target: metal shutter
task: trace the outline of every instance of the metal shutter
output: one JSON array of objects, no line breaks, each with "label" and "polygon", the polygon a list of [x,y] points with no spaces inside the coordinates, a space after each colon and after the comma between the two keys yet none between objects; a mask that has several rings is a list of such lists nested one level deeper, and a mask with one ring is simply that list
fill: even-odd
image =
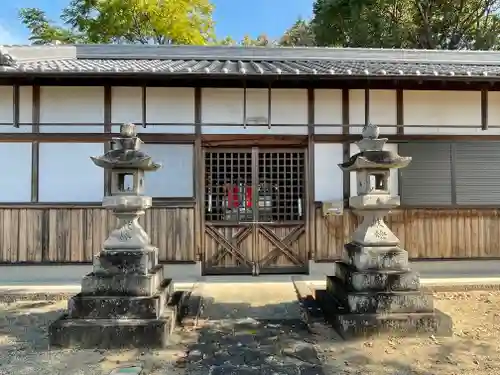
[{"label": "metal shutter", "polygon": [[500,142],[486,142],[461,142],[455,144],[455,165],[456,187],[456,200],[457,204],[498,204],[500,200]]},{"label": "metal shutter", "polygon": [[432,206],[433,205],[447,205],[452,203],[452,180],[451,157],[451,147],[450,143],[424,143],[416,142],[414,143],[405,143],[399,145],[399,154],[403,156],[412,156],[412,161],[408,167],[400,170],[400,190],[402,205]]}]

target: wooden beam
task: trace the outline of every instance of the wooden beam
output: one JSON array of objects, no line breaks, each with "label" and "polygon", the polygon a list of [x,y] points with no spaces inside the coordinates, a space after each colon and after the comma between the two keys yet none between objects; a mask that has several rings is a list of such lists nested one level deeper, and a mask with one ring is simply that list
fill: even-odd
[{"label": "wooden beam", "polygon": [[16,129],[20,127],[20,86],[17,84],[13,86],[13,125]]},{"label": "wooden beam", "polygon": [[[39,134],[31,133],[0,133],[0,142],[31,142],[35,141],[44,142],[61,142],[68,143],[77,142],[86,143],[97,143],[108,142],[114,137],[118,136],[118,133],[43,133]],[[195,134],[150,134],[140,133],[139,136],[144,142],[149,143],[194,143],[195,138]]]},{"label": "wooden beam", "polygon": [[315,255],[316,245],[315,230],[316,226],[314,201],[315,197],[314,191],[315,187],[314,158],[314,135],[315,130],[314,126],[315,122],[315,91],[312,87],[307,90],[307,103],[308,125],[308,136],[306,182],[306,205],[307,209],[306,224],[306,234],[308,237],[308,245],[309,243],[308,256],[309,260],[315,260]]},{"label": "wooden beam", "polygon": [[27,136],[31,136],[32,145],[31,180],[31,202],[38,202],[39,198],[39,139],[36,139],[39,137],[40,129],[39,122],[40,124],[40,86],[33,86],[32,91],[32,134],[26,134]]},{"label": "wooden beam", "polygon": [[146,85],[143,85],[141,88],[141,94],[142,120],[142,127],[145,128],[147,127],[147,89]]},{"label": "wooden beam", "polygon": [[[112,133],[112,87],[108,85],[104,87],[104,133],[108,134]],[[104,172],[104,185],[103,187],[105,196],[111,194],[111,173],[106,169],[102,172]],[[104,141],[104,152],[108,152],[111,148],[109,137],[108,139]]]},{"label": "wooden beam", "polygon": [[195,259],[198,261],[202,261],[204,254],[203,250],[204,248],[204,192],[205,187],[204,176],[204,164],[202,144],[202,89],[198,87],[194,92],[194,114],[195,128],[193,168],[193,177],[194,181],[196,206],[194,213],[195,240]]},{"label": "wooden beam", "polygon": [[280,146],[298,146],[303,147],[308,144],[308,135],[281,135],[249,134],[228,134],[224,135],[212,134],[203,134],[201,138],[203,146],[208,147],[235,146],[247,146],[270,147],[279,145]]},{"label": "wooden beam", "polygon": [[397,134],[404,134],[404,91],[401,89],[397,89],[396,92],[396,120],[397,128],[396,130]]},{"label": "wooden beam", "polygon": [[[350,142],[347,138],[349,137],[350,131],[350,112],[349,93],[349,89],[342,89],[342,124],[343,126],[342,131],[343,153],[343,157],[344,161],[349,160],[350,156]],[[350,172],[343,172],[343,193],[344,205],[347,206],[350,195]],[[366,113],[366,107],[365,110]],[[318,139],[318,137],[315,138]]]},{"label": "wooden beam", "polygon": [[364,124],[367,125],[370,123],[370,90],[367,86],[364,91]]},{"label": "wooden beam", "polygon": [[487,87],[481,89],[481,129],[484,130],[488,130],[488,112],[489,92]]}]

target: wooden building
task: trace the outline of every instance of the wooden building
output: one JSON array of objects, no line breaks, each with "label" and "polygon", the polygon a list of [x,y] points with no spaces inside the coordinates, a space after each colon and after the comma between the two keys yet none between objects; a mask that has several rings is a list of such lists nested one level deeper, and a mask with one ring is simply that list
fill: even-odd
[{"label": "wooden building", "polygon": [[[391,192],[401,195],[402,206],[388,220],[413,259],[500,258],[500,52],[405,51],[401,50],[89,45],[81,46],[4,46],[0,52],[0,156],[4,164],[0,187],[0,263],[89,263],[115,222],[100,203],[108,188],[108,178],[88,157],[102,154],[123,121],[139,124],[145,150],[165,166],[145,179],[147,194],[154,197],[154,205],[141,221],[159,249],[162,262],[200,264],[204,274],[237,273],[307,273],[316,262],[336,261],[357,219],[344,204],[355,189],[351,178],[336,166],[355,152],[362,126],[369,121],[380,126],[391,148],[414,159],[411,166],[392,176]],[[331,216],[327,208],[342,208]]]}]

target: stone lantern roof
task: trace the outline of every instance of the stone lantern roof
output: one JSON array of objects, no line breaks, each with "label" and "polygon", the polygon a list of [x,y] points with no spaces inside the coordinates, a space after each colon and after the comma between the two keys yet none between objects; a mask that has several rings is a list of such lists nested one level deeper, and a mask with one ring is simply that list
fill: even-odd
[{"label": "stone lantern roof", "polygon": [[387,141],[387,138],[378,138],[380,133],[379,127],[377,125],[369,124],[363,128],[362,139],[355,144],[360,148],[360,152],[354,155],[346,162],[339,164],[340,168],[345,171],[354,171],[364,169],[381,169],[404,168],[411,162],[412,158],[410,157],[403,157],[397,154],[396,152],[383,150],[384,145]]}]

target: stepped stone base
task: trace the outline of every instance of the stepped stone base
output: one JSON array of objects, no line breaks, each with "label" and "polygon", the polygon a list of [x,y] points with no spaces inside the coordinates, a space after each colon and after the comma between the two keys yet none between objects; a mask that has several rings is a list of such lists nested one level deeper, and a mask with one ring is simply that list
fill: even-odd
[{"label": "stepped stone base", "polygon": [[408,255],[407,251],[397,246],[366,246],[352,242],[344,245],[343,256],[344,262],[358,270],[404,270],[408,269],[409,265]]},{"label": "stepped stone base", "polygon": [[68,315],[64,315],[50,325],[49,330],[50,345],[55,346],[69,348],[75,347],[88,349],[97,348],[109,349],[122,348],[135,348],[139,347],[156,348],[163,348],[167,345],[168,339],[175,325],[176,318],[173,310],[166,310],[164,315],[157,319],[71,319]]},{"label": "stepped stone base", "polygon": [[156,293],[151,296],[106,296],[86,295],[80,293],[71,298],[68,304],[68,317],[72,319],[82,319],[86,318],[97,319],[127,318],[130,319],[154,319],[162,315],[169,299],[173,293],[173,284],[171,279],[165,279]]},{"label": "stepped stone base", "polygon": [[109,348],[143,347],[160,348],[165,347],[177,320],[178,308],[166,306],[173,298],[173,284],[171,279],[165,279],[163,267],[157,264],[156,249],[152,248],[144,251],[129,251],[121,253],[112,251],[102,251],[94,263],[94,271],[83,278],[81,292],[68,301],[68,312],[49,326],[49,342],[51,346],[89,348]]},{"label": "stepped stone base", "polygon": [[122,295],[129,296],[150,296],[155,293],[162,282],[164,278],[162,265],[158,265],[147,274],[127,273],[123,273],[93,272],[85,276],[82,281],[82,294],[87,295],[113,295],[118,296]]},{"label": "stepped stone base", "polygon": [[434,308],[432,294],[419,290],[419,278],[418,274],[407,269],[373,270],[358,270],[348,264],[337,262],[335,276],[327,276],[327,287],[325,293],[318,295],[318,300],[327,318],[342,337],[346,338],[378,334],[411,335],[424,333],[447,336],[452,335],[452,323],[451,318]]},{"label": "stepped stone base", "polygon": [[354,314],[336,315],[332,322],[338,333],[345,339],[360,337],[365,337],[385,334],[389,335],[410,336],[422,334],[433,334],[439,336],[452,336],[452,325],[451,318],[438,310],[432,312],[424,313],[411,313],[389,314],[385,315],[377,314]]}]

